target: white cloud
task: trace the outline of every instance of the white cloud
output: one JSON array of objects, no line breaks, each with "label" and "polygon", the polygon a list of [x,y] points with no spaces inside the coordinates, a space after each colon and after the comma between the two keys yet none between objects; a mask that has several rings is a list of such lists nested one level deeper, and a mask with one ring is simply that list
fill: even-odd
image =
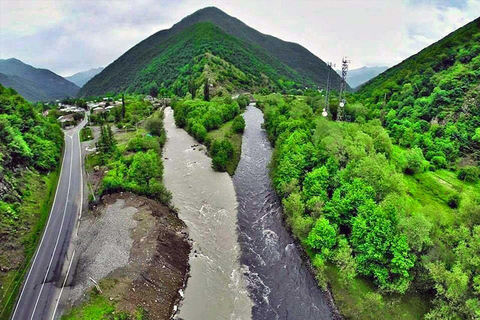
[{"label": "white cloud", "polygon": [[191,0],[175,1],[141,0],[135,1],[123,0],[101,1],[90,0],[74,1],[28,1],[0,0],[0,58],[13,56],[33,65],[48,68],[63,75],[67,75],[94,67],[107,65],[137,43],[157,31],[168,28],[185,16],[205,6],[214,5],[263,33],[271,34],[285,40],[299,43],[324,60],[339,63],[344,54],[352,60],[352,68],[368,65],[394,65],[480,15],[480,0],[460,0],[462,5],[439,1],[417,2],[393,0],[296,1],[290,0],[266,1],[242,0]]},{"label": "white cloud", "polygon": [[7,33],[13,36],[21,36],[30,35],[50,26],[52,26],[62,21],[65,16],[62,12],[63,5],[52,0],[36,1],[32,1],[20,0],[16,1],[10,0],[2,0],[0,3],[0,27],[3,33]]}]

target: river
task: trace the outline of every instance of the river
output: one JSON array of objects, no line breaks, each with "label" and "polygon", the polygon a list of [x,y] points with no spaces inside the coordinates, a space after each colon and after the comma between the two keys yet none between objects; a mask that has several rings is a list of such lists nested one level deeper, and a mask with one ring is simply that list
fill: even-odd
[{"label": "river", "polygon": [[244,115],[246,126],[243,139],[241,160],[233,178],[239,205],[238,214],[239,240],[242,252],[240,262],[246,267],[247,287],[254,301],[252,313],[253,319],[300,319],[304,320],[313,319],[331,319],[332,316],[326,300],[316,281],[306,266],[302,262],[301,256],[291,236],[283,224],[281,202],[271,186],[268,169],[272,151],[265,131],[261,127],[263,120],[263,113],[253,105],[249,105]]},{"label": "river", "polygon": [[173,195],[173,203],[178,209],[179,216],[188,226],[190,239],[194,239],[189,261],[191,269],[184,297],[176,318],[190,320],[251,319],[252,302],[246,289],[246,280],[239,261],[240,251],[237,232],[237,204],[235,191],[231,177],[226,173],[215,172],[211,167],[211,160],[205,153],[204,148],[199,148],[198,143],[182,129],[175,127],[172,108],[166,108],[164,122],[167,133],[167,142],[164,149],[164,183]]}]

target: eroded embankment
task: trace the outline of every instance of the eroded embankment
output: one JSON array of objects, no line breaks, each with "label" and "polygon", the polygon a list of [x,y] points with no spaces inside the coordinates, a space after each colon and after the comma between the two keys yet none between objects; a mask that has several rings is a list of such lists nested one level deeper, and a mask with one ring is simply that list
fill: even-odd
[{"label": "eroded embankment", "polygon": [[179,301],[188,273],[188,256],[190,251],[185,224],[177,216],[173,211],[155,201],[129,193],[106,195],[100,205],[92,210],[82,221],[79,228],[77,251],[80,255],[68,303],[80,305],[78,311],[87,304],[94,285],[93,280],[99,283],[102,297],[106,298],[107,304],[114,306],[116,312],[126,312],[133,314],[140,312],[145,313],[149,319],[170,319],[174,306]]}]

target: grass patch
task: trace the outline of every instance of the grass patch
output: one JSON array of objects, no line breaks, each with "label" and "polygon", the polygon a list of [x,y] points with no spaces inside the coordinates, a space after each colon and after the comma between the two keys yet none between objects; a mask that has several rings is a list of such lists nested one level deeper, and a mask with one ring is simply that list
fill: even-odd
[{"label": "grass patch", "polygon": [[[19,209],[19,217],[16,230],[12,231],[11,240],[3,242],[1,245],[12,245],[12,241],[14,246],[23,246],[22,259],[21,267],[15,267],[5,273],[0,273],[1,312],[0,319],[8,319],[12,310],[26,273],[29,268],[31,260],[35,252],[46,223],[48,219],[53,202],[59,176],[60,168],[46,175],[42,175],[38,173],[30,171],[26,171],[22,181],[25,186],[23,191],[22,203]],[[3,259],[11,263],[12,257],[2,255]],[[8,252],[9,249],[2,248],[2,252]],[[18,251],[10,254],[18,255]],[[14,257],[17,261],[19,257]]]},{"label": "grass patch", "polygon": [[61,320],[78,320],[115,319],[119,320],[124,319],[131,319],[142,320],[146,319],[145,313],[143,308],[137,306],[136,310],[132,311],[119,310],[117,303],[119,302],[118,299],[112,299],[111,296],[117,296],[119,291],[125,284],[117,279],[111,278],[105,278],[98,283],[103,292],[99,293],[95,287],[88,292],[87,297],[83,302],[78,305],[71,308],[62,316]]},{"label": "grass patch", "polygon": [[92,129],[89,127],[85,127],[81,129],[80,134],[80,140],[81,142],[88,141],[92,140],[94,138]]},{"label": "grass patch", "polygon": [[242,137],[242,133],[234,133],[232,129],[233,119],[232,121],[227,122],[217,129],[211,131],[207,133],[207,139],[212,140],[210,141],[227,139],[233,146],[234,151],[233,156],[227,163],[226,168],[228,173],[233,176],[237,167],[241,157]]},{"label": "grass patch", "polygon": [[85,302],[78,306],[73,308],[66,314],[62,316],[62,320],[87,319],[100,319],[111,318],[107,316],[112,316],[115,311],[115,304],[105,297],[97,293],[92,292],[89,297]]},{"label": "grass patch", "polygon": [[87,155],[85,158],[85,167],[87,172],[88,172],[92,171],[95,166],[101,166],[102,164],[102,155],[99,153],[94,153]]},{"label": "grass patch", "polygon": [[115,138],[117,142],[117,146],[119,147],[123,145],[126,145],[130,139],[134,137],[138,134],[144,135],[148,132],[142,127],[138,127],[138,129],[136,130],[127,131],[124,129],[119,129],[119,130],[115,132]]},{"label": "grass patch", "polygon": [[376,292],[375,288],[371,281],[361,277],[357,277],[350,281],[347,287],[341,283],[338,269],[332,265],[328,265],[325,272],[331,286],[332,293],[334,297],[336,305],[344,316],[349,319],[399,319],[408,320],[421,319],[425,313],[427,313],[431,306],[426,298],[419,295],[408,293],[404,295],[382,295]]}]

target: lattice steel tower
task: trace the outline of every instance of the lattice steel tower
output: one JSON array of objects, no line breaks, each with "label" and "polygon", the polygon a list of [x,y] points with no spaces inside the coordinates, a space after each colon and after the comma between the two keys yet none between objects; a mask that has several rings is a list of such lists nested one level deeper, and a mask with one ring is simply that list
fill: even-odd
[{"label": "lattice steel tower", "polygon": [[335,64],[331,63],[333,62],[328,62],[327,64],[328,68],[327,77],[327,81],[325,91],[326,89],[325,98],[325,107],[323,110],[322,115],[325,117],[327,117],[330,112],[329,107],[329,96],[331,87],[330,74],[331,70],[332,72],[332,66],[335,67]]},{"label": "lattice steel tower", "polygon": [[337,113],[337,121],[343,121],[344,119],[344,110],[346,103],[346,92],[347,84],[346,80],[348,69],[348,65],[350,62],[350,60],[347,60],[347,57],[343,57],[342,62],[342,79],[340,87],[339,101],[339,105]]}]

